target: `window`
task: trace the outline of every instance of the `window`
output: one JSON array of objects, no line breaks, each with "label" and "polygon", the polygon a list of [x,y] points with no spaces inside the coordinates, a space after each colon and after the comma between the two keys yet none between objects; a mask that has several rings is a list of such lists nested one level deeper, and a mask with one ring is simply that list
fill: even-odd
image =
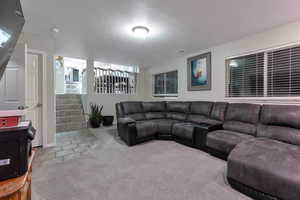
[{"label": "window", "polygon": [[94,72],[95,76],[94,89],[95,93],[102,94],[135,94],[136,92],[136,85],[137,73],[139,72],[139,68],[135,67],[116,65],[98,62],[94,62]]},{"label": "window", "polygon": [[271,50],[258,53],[235,58],[227,59],[226,74],[226,97],[283,97],[300,96],[300,46],[291,47]]},{"label": "window", "polygon": [[164,73],[156,74],[153,77],[154,86],[153,90],[153,96],[161,97],[162,96],[177,96],[178,92],[178,72],[176,71],[173,71]]},{"label": "window", "polygon": [[77,69],[73,69],[73,82],[79,82],[79,70]]},{"label": "window", "polygon": [[56,83],[56,92],[58,93],[73,94],[82,94],[86,92],[85,88],[87,84],[85,79],[83,79],[84,73],[85,70],[87,65],[87,61],[83,59],[72,58],[68,57],[57,56],[55,57]]},{"label": "window", "polygon": [[300,96],[300,46],[295,47],[278,50],[268,52],[267,56],[268,86],[268,96],[274,97],[279,96]]},{"label": "window", "polygon": [[259,54],[254,54],[236,58],[228,60],[228,64],[227,69],[227,74],[229,77],[227,85],[228,86],[227,93],[228,91],[227,97],[260,97],[264,95],[264,85],[263,81],[264,71],[264,53],[257,53]]}]

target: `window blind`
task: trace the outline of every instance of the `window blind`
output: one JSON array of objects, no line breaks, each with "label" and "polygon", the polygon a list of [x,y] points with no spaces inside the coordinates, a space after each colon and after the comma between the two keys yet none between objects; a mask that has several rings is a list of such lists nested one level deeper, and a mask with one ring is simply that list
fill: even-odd
[{"label": "window blind", "polygon": [[178,71],[172,71],[170,72],[162,73],[153,75],[153,96],[161,97],[168,96],[177,96],[178,92]]},{"label": "window blind", "polygon": [[259,97],[264,95],[264,52],[261,53],[253,54],[235,58],[227,60],[227,64],[226,93],[226,97]]},{"label": "window blind", "polygon": [[267,60],[268,64],[267,66],[268,76],[267,80],[268,80],[267,90],[268,96],[272,97],[300,96],[300,46],[295,47],[276,50],[267,52]]}]

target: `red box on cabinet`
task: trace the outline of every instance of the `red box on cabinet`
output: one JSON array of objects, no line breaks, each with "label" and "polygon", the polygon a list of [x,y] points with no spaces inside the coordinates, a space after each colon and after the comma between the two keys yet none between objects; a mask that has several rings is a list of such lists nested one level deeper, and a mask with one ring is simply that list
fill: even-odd
[{"label": "red box on cabinet", "polygon": [[24,111],[16,110],[12,110],[10,111],[0,111],[0,128],[5,128],[18,126],[18,125],[21,120],[22,116],[24,116]]},{"label": "red box on cabinet", "polygon": [[15,117],[11,116],[13,117],[0,117],[0,128],[7,127],[11,127],[16,126],[18,125],[20,120],[20,116],[13,116]]}]

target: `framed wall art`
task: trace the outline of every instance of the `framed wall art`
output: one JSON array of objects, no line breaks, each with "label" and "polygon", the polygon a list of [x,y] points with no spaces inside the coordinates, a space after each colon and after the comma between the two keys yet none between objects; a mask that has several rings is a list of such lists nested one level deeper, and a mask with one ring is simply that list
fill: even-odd
[{"label": "framed wall art", "polygon": [[210,52],[195,56],[187,59],[187,69],[188,91],[196,91],[211,90],[211,52]]}]

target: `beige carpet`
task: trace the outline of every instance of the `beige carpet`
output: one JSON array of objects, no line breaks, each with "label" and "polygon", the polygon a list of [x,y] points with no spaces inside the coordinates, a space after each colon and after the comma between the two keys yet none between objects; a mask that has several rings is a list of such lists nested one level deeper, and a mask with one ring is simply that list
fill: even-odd
[{"label": "beige carpet", "polygon": [[98,129],[86,134],[94,134],[97,139],[97,145],[82,156],[63,162],[54,163],[43,162],[45,154],[39,154],[34,164],[33,175],[33,200],[247,200],[249,198],[230,188],[224,181],[224,175],[226,164],[225,162],[198,150],[181,145],[171,141],[153,141],[132,147],[128,147],[121,142],[116,136],[115,129]]}]

